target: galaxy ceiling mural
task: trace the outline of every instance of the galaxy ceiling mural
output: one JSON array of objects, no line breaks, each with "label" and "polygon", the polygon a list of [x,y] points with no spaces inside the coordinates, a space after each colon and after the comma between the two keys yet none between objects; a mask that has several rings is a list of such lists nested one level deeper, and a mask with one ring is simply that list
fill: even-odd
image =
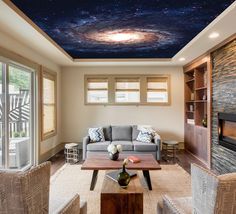
[{"label": "galaxy ceiling mural", "polygon": [[103,58],[107,59],[112,58],[171,58],[189,42],[223,11],[235,1],[231,0],[67,0],[13,0],[12,2],[38,26],[70,55],[74,58],[84,58],[96,59]]}]

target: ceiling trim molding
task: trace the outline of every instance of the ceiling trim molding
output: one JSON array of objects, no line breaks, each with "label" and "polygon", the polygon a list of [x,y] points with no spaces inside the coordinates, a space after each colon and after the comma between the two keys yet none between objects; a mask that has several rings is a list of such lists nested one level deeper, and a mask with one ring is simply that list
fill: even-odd
[{"label": "ceiling trim molding", "polygon": [[141,62],[139,61],[148,62],[171,62],[172,60],[172,58],[126,58],[128,59],[124,58],[117,59],[119,58],[104,59],[100,58],[102,59],[82,59],[76,58],[72,61],[77,62]]},{"label": "ceiling trim molding", "polygon": [[4,4],[5,3],[16,13],[32,27],[42,35],[53,45],[58,49],[68,58],[73,61],[74,59],[59,45],[52,39],[39,27],[27,16],[16,6],[15,5],[15,4],[8,0],[3,0]]},{"label": "ceiling trim molding", "polygon": [[218,44],[214,46],[214,47],[210,49],[205,53],[196,58],[190,62],[184,65],[183,67],[185,68],[196,62],[210,54],[220,48],[232,41],[236,39],[236,33],[234,34],[228,38],[224,40]]}]

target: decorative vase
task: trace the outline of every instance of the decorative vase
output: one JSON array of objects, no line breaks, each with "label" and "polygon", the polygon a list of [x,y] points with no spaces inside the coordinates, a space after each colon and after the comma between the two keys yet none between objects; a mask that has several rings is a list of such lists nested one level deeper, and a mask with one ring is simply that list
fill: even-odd
[{"label": "decorative vase", "polygon": [[202,125],[205,127],[207,127],[207,117],[205,117],[202,121]]},{"label": "decorative vase", "polygon": [[127,188],[127,187],[130,181],[130,175],[126,172],[125,165],[123,165],[123,167],[122,171],[118,174],[118,179],[117,177],[118,184],[121,185],[119,186],[123,188]]},{"label": "decorative vase", "polygon": [[110,151],[109,153],[109,158],[114,161],[118,160],[119,156],[119,152],[117,152],[114,154],[113,155]]}]

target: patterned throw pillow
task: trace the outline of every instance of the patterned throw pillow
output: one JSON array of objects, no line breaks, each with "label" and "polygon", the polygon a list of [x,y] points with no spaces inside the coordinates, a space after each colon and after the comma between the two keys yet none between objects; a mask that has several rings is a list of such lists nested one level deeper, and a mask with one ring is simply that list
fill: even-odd
[{"label": "patterned throw pillow", "polygon": [[99,127],[100,128],[89,128],[88,132],[89,134],[90,140],[93,142],[104,142],[105,140],[104,134],[103,132],[103,128]]},{"label": "patterned throw pillow", "polygon": [[138,135],[136,140],[139,141],[146,143],[151,143],[154,136],[153,137],[153,132],[152,132],[149,130],[141,130]]}]

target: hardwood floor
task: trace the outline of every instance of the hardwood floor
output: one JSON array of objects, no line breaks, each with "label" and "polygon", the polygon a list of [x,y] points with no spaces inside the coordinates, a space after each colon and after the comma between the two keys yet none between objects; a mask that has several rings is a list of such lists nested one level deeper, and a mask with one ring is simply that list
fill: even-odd
[{"label": "hardwood floor", "polygon": [[[181,167],[189,173],[190,173],[191,163],[194,163],[199,165],[203,167],[205,167],[199,160],[189,153],[183,150],[182,150],[177,153],[178,161],[176,161]],[[52,175],[60,168],[64,165],[65,161],[64,155],[64,151],[62,149],[62,151],[56,154],[56,155],[49,159],[49,162],[50,160],[52,165],[51,168],[51,175]],[[164,161],[159,162],[162,164],[173,164],[172,160],[168,162]],[[79,163],[79,164],[82,163],[82,159]],[[83,152],[81,151],[80,151],[81,153]]]},{"label": "hardwood floor", "polygon": [[50,162],[51,160],[51,175],[52,175],[60,168],[65,164],[64,151],[63,149],[62,151],[61,151],[49,159]]}]

